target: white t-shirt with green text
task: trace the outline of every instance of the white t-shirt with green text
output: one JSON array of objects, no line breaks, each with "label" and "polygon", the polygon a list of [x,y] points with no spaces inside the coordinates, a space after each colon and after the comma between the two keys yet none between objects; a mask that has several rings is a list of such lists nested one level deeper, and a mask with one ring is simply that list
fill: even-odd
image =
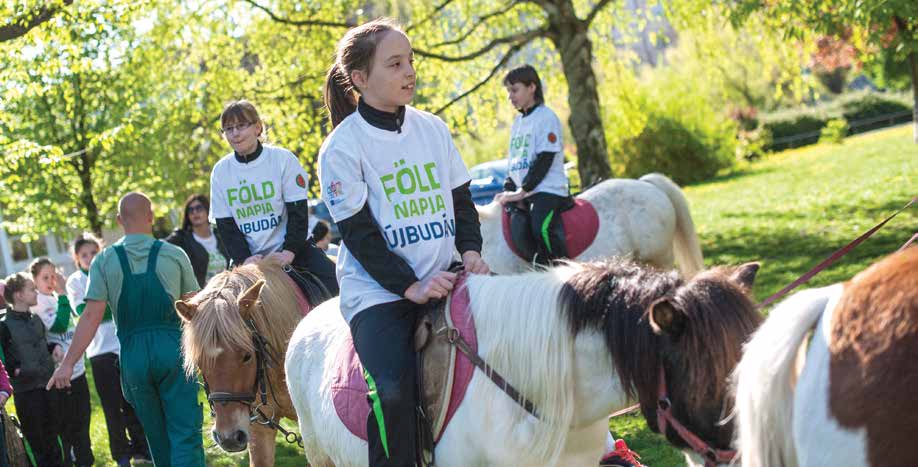
[{"label": "white t-shirt with green text", "polygon": [[204,247],[208,254],[208,263],[207,270],[205,274],[205,283],[209,281],[212,277],[226,269],[226,258],[219,252],[216,237],[211,231],[211,235],[205,238],[197,235],[196,233],[192,232],[193,238]]},{"label": "white t-shirt with green text", "polygon": [[247,240],[251,254],[267,254],[281,250],[286,232],[287,217],[285,203],[306,200],[308,193],[308,176],[293,153],[285,149],[264,144],[260,157],[249,163],[242,163],[236,160],[233,153],[226,155],[214,166],[211,176],[211,195],[210,222],[215,223],[216,219],[233,217]]},{"label": "white t-shirt with green text", "polygon": [[543,104],[539,104],[529,115],[518,115],[514,121],[511,130],[511,136],[508,154],[508,175],[513,180],[517,187],[522,187],[523,181],[540,152],[551,152],[555,153],[550,169],[542,180],[531,192],[537,193],[541,192],[564,196],[569,194],[568,180],[564,167],[564,160],[561,122],[553,111]]},{"label": "white t-shirt with green text", "polygon": [[[455,256],[455,217],[451,190],[469,181],[470,175],[453,142],[448,127],[439,117],[408,106],[400,132],[383,130],[372,126],[357,111],[344,119],[326,139],[319,152],[319,175],[323,199],[336,223],[353,216],[367,204],[390,250],[405,260],[421,281],[447,268]],[[340,299],[342,312],[348,321],[360,311],[374,305],[395,301],[403,298],[386,290],[373,279],[342,243],[337,258],[337,276],[341,293]]]}]

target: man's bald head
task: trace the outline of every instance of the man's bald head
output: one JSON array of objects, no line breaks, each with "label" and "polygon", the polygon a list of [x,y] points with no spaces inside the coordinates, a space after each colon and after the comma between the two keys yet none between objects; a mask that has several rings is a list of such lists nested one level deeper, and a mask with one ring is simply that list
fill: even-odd
[{"label": "man's bald head", "polygon": [[125,195],[119,200],[118,207],[118,221],[122,226],[126,234],[135,233],[151,233],[153,220],[152,204],[149,198],[141,192],[132,192]]}]

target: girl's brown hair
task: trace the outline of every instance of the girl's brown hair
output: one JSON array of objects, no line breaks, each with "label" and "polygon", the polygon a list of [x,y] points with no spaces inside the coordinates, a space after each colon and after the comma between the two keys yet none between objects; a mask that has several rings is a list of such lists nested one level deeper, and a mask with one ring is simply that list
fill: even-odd
[{"label": "girl's brown hair", "polygon": [[508,72],[503,81],[504,86],[508,86],[517,83],[521,83],[526,86],[534,84],[536,88],[534,96],[536,103],[540,104],[544,103],[544,98],[542,84],[537,72],[531,65],[526,64],[519,67],[515,68]]},{"label": "girl's brown hair", "polygon": [[254,105],[249,100],[241,99],[242,100],[231,101],[225,106],[220,118],[222,128],[226,128],[230,124],[239,124],[243,123],[254,124],[263,123]]},{"label": "girl's brown hair", "polygon": [[364,24],[348,31],[338,44],[335,61],[327,73],[324,94],[325,105],[328,109],[333,128],[340,124],[347,116],[356,111],[358,90],[351,79],[351,72],[356,71],[363,71],[368,74],[371,68],[377,47],[385,35],[391,31],[401,31],[398,25],[390,19],[380,18]]},{"label": "girl's brown hair", "polygon": [[55,266],[53,262],[49,258],[45,257],[41,257],[36,259],[31,262],[29,267],[29,271],[33,277],[37,277],[42,268],[48,266],[54,268]]},{"label": "girl's brown hair", "polygon": [[100,240],[93,234],[88,232],[84,232],[72,242],[71,255],[75,265],[79,270],[80,266],[78,257],[78,253],[81,248],[89,244],[94,244],[100,251],[102,248],[102,241]]},{"label": "girl's brown hair", "polygon": [[3,297],[8,305],[13,305],[14,301],[14,295],[24,289],[26,285],[31,279],[27,273],[23,272],[18,272],[7,277],[4,281]]}]

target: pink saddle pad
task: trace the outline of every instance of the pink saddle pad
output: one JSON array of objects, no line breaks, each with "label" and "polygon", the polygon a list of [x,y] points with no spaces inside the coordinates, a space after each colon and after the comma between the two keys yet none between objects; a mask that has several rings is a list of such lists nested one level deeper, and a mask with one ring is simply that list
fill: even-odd
[{"label": "pink saddle pad", "polygon": [[[346,341],[336,357],[332,388],[334,407],[339,417],[351,433],[363,440],[367,440],[367,424],[370,408],[367,398],[368,386],[363,373],[363,369],[356,352],[349,332]],[[469,311],[470,298],[467,290],[464,286],[465,274],[461,275],[450,301],[449,313],[455,326],[466,340],[473,351],[477,353],[477,341],[473,317]],[[454,382],[451,390],[447,413],[443,426],[443,431],[461,403],[474,372],[474,365],[461,352],[457,352],[454,373]],[[442,433],[435,433],[435,440],[439,440]]]},{"label": "pink saddle pad", "polygon": [[[575,206],[561,213],[568,253],[569,258],[576,258],[592,244],[598,233],[599,223],[598,214],[590,202],[579,198],[574,198]],[[510,216],[508,212],[502,211],[502,227],[504,239],[517,256],[526,259],[517,249],[512,236],[510,222]]]}]

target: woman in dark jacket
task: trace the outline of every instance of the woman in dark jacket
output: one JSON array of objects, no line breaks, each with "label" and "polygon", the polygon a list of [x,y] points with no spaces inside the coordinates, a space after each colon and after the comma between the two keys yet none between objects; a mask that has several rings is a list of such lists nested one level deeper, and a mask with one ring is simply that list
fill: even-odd
[{"label": "woman in dark jacket", "polygon": [[167,241],[178,246],[184,250],[190,259],[196,279],[202,289],[210,278],[227,268],[229,255],[225,247],[213,230],[208,221],[210,205],[208,197],[202,194],[193,194],[185,201],[183,220],[181,228],[177,229],[166,238]]}]

